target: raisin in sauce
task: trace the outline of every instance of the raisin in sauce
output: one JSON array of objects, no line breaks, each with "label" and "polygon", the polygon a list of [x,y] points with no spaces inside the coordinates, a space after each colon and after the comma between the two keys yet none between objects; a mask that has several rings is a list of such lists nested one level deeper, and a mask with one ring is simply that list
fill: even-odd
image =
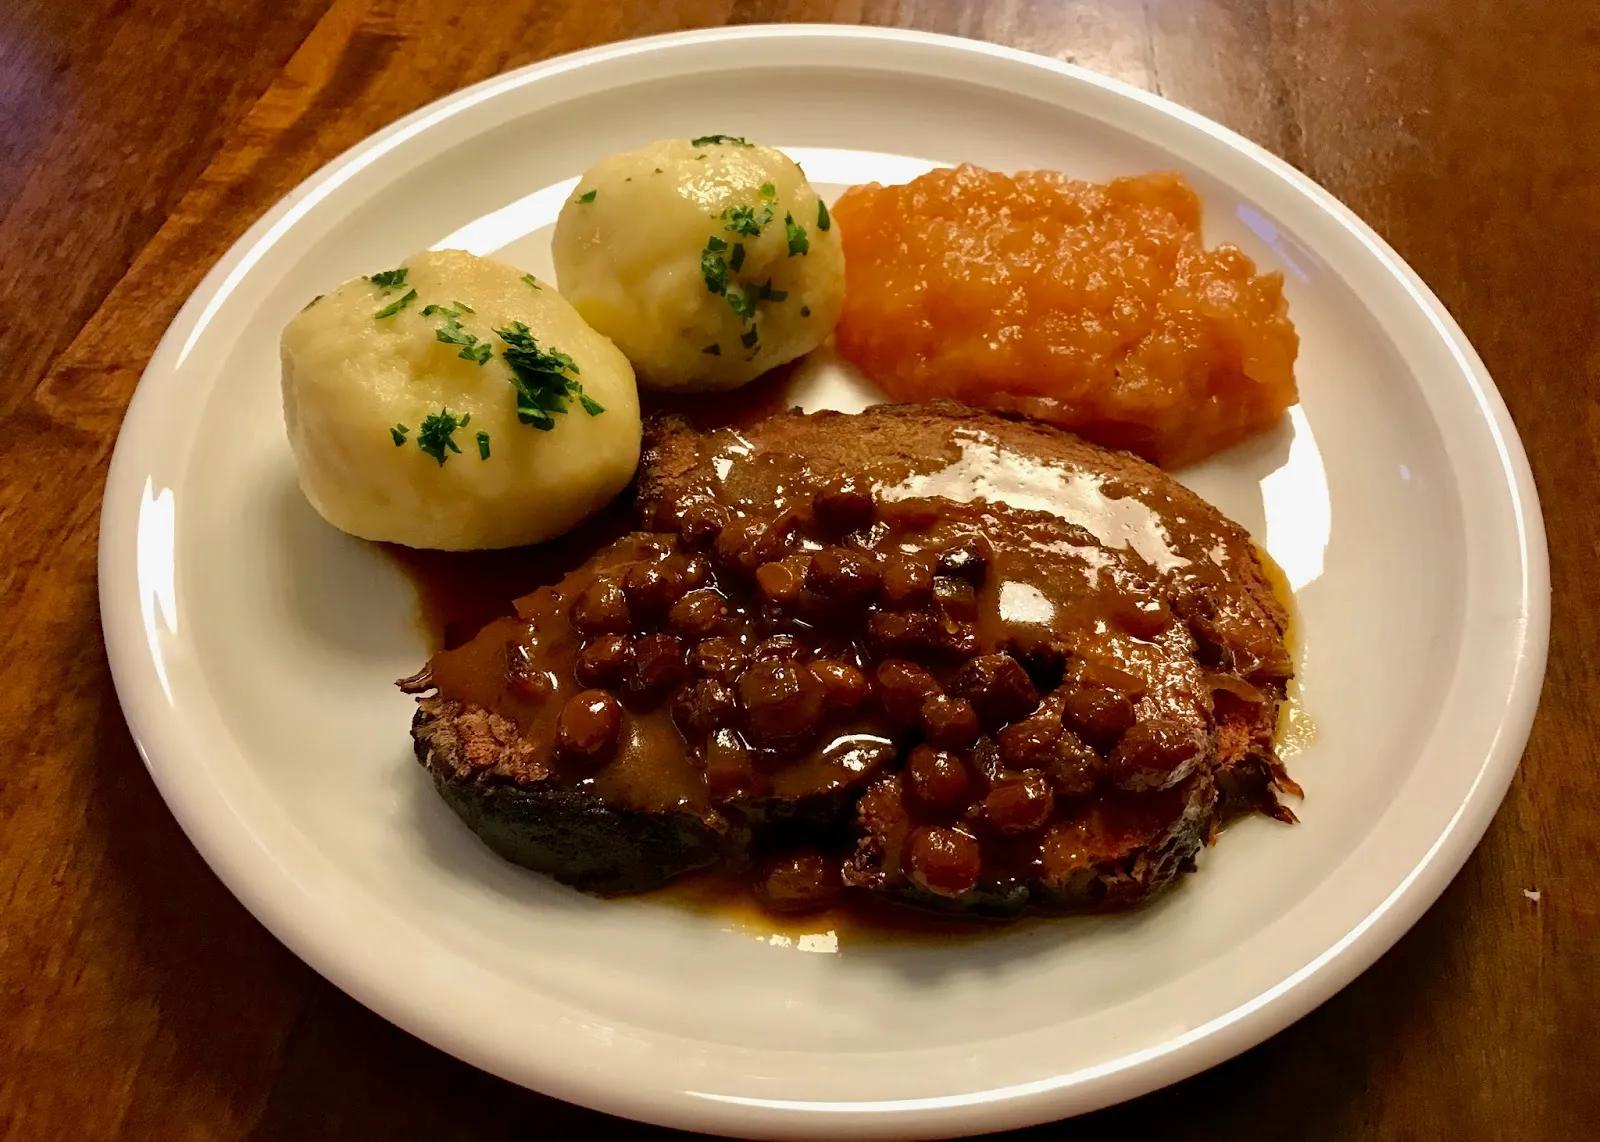
[{"label": "raisin in sauce", "polygon": [[[902,817],[870,856],[854,856],[853,884],[906,880],[954,895],[975,882],[1022,883],[1101,856],[1109,838],[1154,835],[1178,812],[1211,707],[1210,677],[1192,657],[1188,631],[1159,599],[1147,561],[1107,551],[1106,534],[1061,538],[1061,527],[984,500],[950,501],[973,476],[952,467],[911,475],[893,488],[832,483],[801,503],[784,501],[783,486],[806,487],[801,458],[756,496],[763,511],[699,518],[694,502],[655,521],[660,533],[631,533],[638,517],[627,494],[570,535],[530,549],[462,554],[389,549],[417,586],[423,625],[441,650],[432,667],[442,693],[506,714],[546,753],[609,800],[647,810],[738,813],[770,803],[804,806],[868,792]],[[849,824],[827,830],[778,828],[748,868],[695,872],[650,895],[772,934],[947,935],[991,930],[994,920],[920,912],[867,893],[839,891],[840,863],[852,857]],[[1107,498],[1105,531],[1182,559],[1185,540],[1138,518],[1138,500]],[[787,405],[784,376],[716,409],[716,425],[736,431]],[[679,409],[709,429],[706,400]],[[902,773],[890,774],[895,757],[910,748]],[[1142,735],[1143,750],[1114,746]],[[985,669],[1023,661],[1028,670]]]}]

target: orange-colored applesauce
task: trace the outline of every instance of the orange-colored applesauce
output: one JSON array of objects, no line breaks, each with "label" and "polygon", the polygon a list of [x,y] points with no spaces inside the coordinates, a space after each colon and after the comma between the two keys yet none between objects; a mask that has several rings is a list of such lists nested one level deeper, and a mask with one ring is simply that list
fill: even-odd
[{"label": "orange-colored applesauce", "polygon": [[1232,245],[1206,249],[1201,239],[1201,204],[1193,188],[1179,174],[1154,173],[1094,184],[1046,171],[1008,175],[965,166],[931,172],[903,186],[854,186],[834,207],[846,252],[847,298],[836,332],[840,352],[898,400],[952,397],[972,404],[1020,412],[1061,425],[1101,444],[1129,449],[1167,467],[1190,463],[1272,426],[1297,397],[1293,368],[1299,339],[1286,313],[1281,274],[1258,274],[1250,258]]}]

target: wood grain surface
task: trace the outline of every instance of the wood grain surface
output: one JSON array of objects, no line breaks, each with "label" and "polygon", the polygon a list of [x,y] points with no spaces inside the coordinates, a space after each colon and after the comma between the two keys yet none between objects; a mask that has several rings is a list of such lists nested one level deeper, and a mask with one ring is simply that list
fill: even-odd
[{"label": "wood grain surface", "polygon": [[1164,94],[1241,131],[1307,172],[1373,224],[1438,292],[1486,359],[1528,446],[1549,526],[1555,601],[1550,666],[1540,714],[1518,778],[1483,844],[1429,915],[1364,977],[1303,1021],[1236,1060],[1160,1093],[1052,1130],[1078,1137],[1273,1138],[1580,1138],[1600,1131],[1600,895],[1600,757],[1596,756],[1600,602],[1592,567],[1600,541],[1600,8],[1589,2],[1462,0],[961,0],[619,3],[567,0],[7,0],[0,9],[0,591],[4,609],[0,718],[0,1135],[19,1139],[470,1138],[660,1134],[559,1104],[485,1076],[394,1029],[312,974],[251,918],[204,866],[160,801],[122,723],[101,645],[94,579],[99,496],[118,421],[160,333],[207,268],[280,195],[346,146],[431,99],[507,68],[601,42],[681,28],[789,19],[892,24],[990,39],[1077,62]]}]

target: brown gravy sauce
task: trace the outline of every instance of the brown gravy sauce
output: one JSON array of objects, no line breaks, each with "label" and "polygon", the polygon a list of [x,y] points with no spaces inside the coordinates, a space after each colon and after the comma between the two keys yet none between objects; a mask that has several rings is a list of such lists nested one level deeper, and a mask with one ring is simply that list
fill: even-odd
[{"label": "brown gravy sauce", "polygon": [[941,915],[866,895],[850,897],[825,910],[799,915],[780,915],[764,909],[753,895],[749,881],[730,871],[716,868],[689,873],[644,896],[648,899],[704,915],[776,943],[797,946],[803,950],[832,951],[853,944],[932,939],[943,941],[981,938],[1002,929],[1010,930],[1022,925],[1060,919],[1035,913],[1003,920],[967,915]]},{"label": "brown gravy sauce", "polygon": [[[1317,728],[1304,703],[1301,673],[1297,666],[1295,674],[1288,680],[1285,696],[1279,707],[1274,740],[1279,757],[1286,763],[1299,755],[1317,739]],[[1298,664],[1303,659],[1303,630],[1295,596],[1285,572],[1264,548],[1256,544],[1256,553],[1273,594],[1282,606],[1287,619],[1283,640],[1292,661]]]},{"label": "brown gravy sauce", "polygon": [[[1056,921],[1059,917],[1032,912],[1006,919],[932,913],[868,895],[851,896],[821,912],[792,916],[774,914],[757,903],[748,879],[728,869],[714,868],[689,873],[642,897],[707,916],[778,943],[824,952],[851,945],[936,939],[944,942],[982,938],[1000,930]],[[538,547],[495,552],[448,553],[384,545],[384,550],[411,579],[417,594],[416,623],[433,648],[461,645],[489,620],[514,614],[513,600],[554,583],[586,557],[627,530],[631,518],[623,505],[614,505],[573,535]],[[1280,708],[1277,743],[1284,756],[1291,757],[1315,739],[1315,728],[1300,699],[1297,680]],[[1297,658],[1299,625],[1292,607],[1293,596],[1279,567],[1262,551],[1263,566],[1292,619],[1286,640]]]},{"label": "brown gravy sauce", "polygon": [[457,647],[469,641],[489,620],[516,615],[514,601],[541,587],[552,585],[592,555],[627,532],[632,526],[631,506],[627,493],[566,535],[536,546],[500,550],[460,552],[415,549],[395,544],[379,545],[412,581],[418,597],[417,619],[432,651]]},{"label": "brown gravy sauce", "polygon": [[[488,622],[517,615],[515,601],[556,583],[596,552],[629,531],[635,520],[630,494],[625,495],[566,537],[532,548],[472,553],[422,551],[386,545],[385,549],[412,581],[418,593],[418,621],[435,649],[461,647]],[[649,895],[681,907],[717,916],[751,932],[789,940],[825,934],[834,940],[976,937],[1005,924],[1040,922],[1046,917],[1029,916],[1007,921],[932,914],[867,895],[853,896],[826,911],[797,917],[777,916],[763,909],[753,896],[746,876],[720,868],[687,875]],[[656,401],[652,412],[677,412],[704,426],[740,427],[788,406],[788,377],[781,376],[712,403],[701,399],[674,409],[672,402]],[[1292,687],[1279,712],[1278,737],[1289,753],[1301,747],[1315,733],[1298,700],[1298,687]],[[1286,640],[1293,658],[1299,632],[1292,620],[1292,596],[1281,570],[1261,551],[1269,581],[1292,621]],[[944,489],[935,475],[905,490],[912,495],[984,496],[987,487]],[[1129,522],[1125,534],[1128,547],[1139,548],[1143,520]],[[1012,499],[1020,489],[995,489],[997,499]],[[1131,497],[1117,505],[1136,512],[1142,505]],[[975,441],[965,451],[982,450],[985,442]],[[1146,557],[1159,564],[1161,553],[1152,550]]]}]

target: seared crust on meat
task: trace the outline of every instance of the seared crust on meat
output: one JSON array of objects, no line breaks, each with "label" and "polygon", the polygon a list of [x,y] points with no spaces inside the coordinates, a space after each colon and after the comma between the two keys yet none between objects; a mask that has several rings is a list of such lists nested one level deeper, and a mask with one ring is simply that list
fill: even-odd
[{"label": "seared crust on meat", "polygon": [[582,890],[604,895],[632,893],[654,888],[680,874],[715,862],[722,853],[724,831],[716,820],[687,812],[646,812],[608,804],[584,788],[557,783],[512,722],[497,714],[434,696],[420,699],[411,730],[417,758],[429,772],[441,797],[494,852],[511,862],[554,876]]}]

